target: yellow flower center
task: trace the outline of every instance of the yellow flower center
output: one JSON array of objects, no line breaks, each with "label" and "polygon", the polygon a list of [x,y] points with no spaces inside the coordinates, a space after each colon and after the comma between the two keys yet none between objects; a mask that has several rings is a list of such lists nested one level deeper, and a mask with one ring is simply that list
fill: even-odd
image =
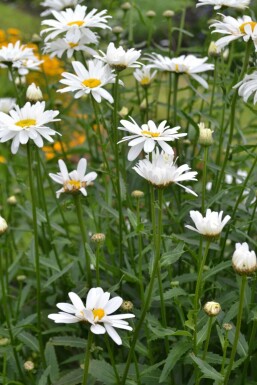
[{"label": "yellow flower center", "polygon": [[24,119],[22,120],[21,120],[15,123],[15,125],[16,125],[23,128],[28,128],[28,127],[36,125],[36,120],[34,119]]},{"label": "yellow flower center", "polygon": [[250,25],[252,32],[253,32],[255,27],[257,24],[257,23],[252,21],[250,22],[246,22],[242,24],[239,28],[241,33],[245,34],[245,27],[246,25]]},{"label": "yellow flower center", "polygon": [[77,20],[79,21],[73,21],[66,24],[69,26],[71,26],[76,25],[80,27],[80,26],[84,25],[85,22],[81,20]]},{"label": "yellow flower center", "polygon": [[144,85],[148,85],[150,82],[150,78],[149,77],[146,77],[142,78],[141,82],[140,82],[142,86]]},{"label": "yellow flower center", "polygon": [[76,192],[81,188],[86,186],[86,182],[83,182],[75,180],[69,180],[65,182],[64,183],[64,188],[65,192]]},{"label": "yellow flower center", "polygon": [[100,309],[96,309],[92,310],[94,317],[94,318],[98,318],[98,320],[101,320],[105,315],[105,313],[103,309],[99,308]]},{"label": "yellow flower center", "polygon": [[68,43],[71,48],[77,47],[79,44],[78,43],[74,43],[70,42]]},{"label": "yellow flower center", "polygon": [[149,131],[144,130],[140,132],[142,133],[141,134],[152,137],[159,137],[160,135],[160,133],[151,132]]},{"label": "yellow flower center", "polygon": [[179,72],[179,64],[175,64],[175,72]]},{"label": "yellow flower center", "polygon": [[92,88],[94,88],[100,85],[101,83],[102,82],[98,79],[94,78],[90,78],[85,80],[81,83],[87,87]]}]

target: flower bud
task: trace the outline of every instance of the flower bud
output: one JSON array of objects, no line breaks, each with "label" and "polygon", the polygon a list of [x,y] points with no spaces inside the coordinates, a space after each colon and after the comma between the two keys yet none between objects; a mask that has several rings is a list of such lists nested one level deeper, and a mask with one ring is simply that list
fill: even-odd
[{"label": "flower bud", "polygon": [[144,197],[144,192],[139,190],[135,190],[133,191],[132,191],[131,195],[133,198],[137,198],[138,199]]},{"label": "flower bud", "polygon": [[228,48],[224,50],[222,55],[224,60],[226,61],[228,59],[229,55],[229,49]]},{"label": "flower bud", "polygon": [[232,330],[233,327],[232,324],[228,323],[224,323],[222,326],[225,331],[229,331]]},{"label": "flower bud", "polygon": [[243,275],[250,275],[256,271],[257,269],[257,260],[256,255],[254,251],[250,251],[249,248],[248,244],[245,242],[241,244],[240,243],[236,243],[236,248],[232,257],[232,265],[234,269],[238,274]]},{"label": "flower bud", "polygon": [[15,196],[13,195],[7,198],[7,203],[11,205],[16,205],[17,204],[17,200]]},{"label": "flower bud", "polygon": [[37,34],[35,32],[32,36],[31,41],[32,43],[37,44],[41,43],[42,42],[42,38]]},{"label": "flower bud", "polygon": [[146,99],[143,99],[140,105],[140,109],[142,110],[146,110],[147,108],[147,104]]},{"label": "flower bud", "polygon": [[212,41],[209,46],[208,51],[208,55],[209,57],[213,57],[216,58],[221,56],[221,52],[220,48],[216,45],[216,43]]},{"label": "flower bud", "polygon": [[124,2],[126,3],[121,4],[121,8],[125,11],[127,11],[131,9],[131,4],[128,2]]},{"label": "flower bud", "polygon": [[34,84],[36,83],[32,83],[27,89],[26,96],[27,100],[31,102],[35,102],[43,100],[43,95],[39,87]]},{"label": "flower bud", "polygon": [[112,32],[115,34],[119,35],[120,34],[124,31],[122,27],[120,26],[116,26],[112,28]]},{"label": "flower bud", "polygon": [[104,243],[106,236],[105,238],[105,234],[101,233],[95,233],[97,234],[93,234],[91,238],[92,241],[96,243],[100,244]]},{"label": "flower bud", "polygon": [[4,346],[9,345],[10,341],[8,338],[4,337],[2,338],[0,338],[0,346]]},{"label": "flower bud", "polygon": [[129,311],[133,310],[134,305],[133,304],[131,301],[123,301],[122,306],[121,304],[121,309],[125,311]]},{"label": "flower bud", "polygon": [[28,371],[32,371],[33,370],[35,366],[33,362],[29,360],[25,362],[24,365],[24,369]]},{"label": "flower bud", "polygon": [[170,10],[165,10],[162,15],[164,16],[162,17],[168,18],[166,19],[171,18],[175,15],[174,11]]},{"label": "flower bud", "polygon": [[156,16],[156,12],[152,10],[150,10],[146,12],[146,16],[149,18],[154,18]]},{"label": "flower bud", "polygon": [[18,275],[16,278],[18,282],[22,282],[26,280],[27,278],[27,276],[25,275]]},{"label": "flower bud", "polygon": [[4,233],[8,228],[8,226],[6,220],[2,217],[0,215],[0,235]]},{"label": "flower bud", "polygon": [[220,312],[221,311],[221,307],[219,303],[212,301],[208,302],[204,305],[204,310],[207,315],[211,317],[217,316]]},{"label": "flower bud", "polygon": [[213,144],[213,140],[212,135],[213,131],[211,129],[207,128],[205,128],[205,126],[203,122],[202,122],[198,124],[199,130],[199,144],[203,146],[209,146]]},{"label": "flower bud", "polygon": [[129,112],[128,108],[124,106],[123,106],[119,112],[119,115],[123,118],[127,116]]}]

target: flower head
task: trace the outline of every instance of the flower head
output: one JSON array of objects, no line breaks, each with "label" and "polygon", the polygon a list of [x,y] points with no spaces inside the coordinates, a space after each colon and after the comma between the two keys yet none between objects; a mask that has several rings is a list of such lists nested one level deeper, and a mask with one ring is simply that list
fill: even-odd
[{"label": "flower head", "polygon": [[88,64],[88,69],[81,63],[77,61],[72,61],[73,68],[76,74],[76,75],[66,72],[62,73],[63,79],[60,80],[61,83],[66,85],[66,87],[57,91],[62,93],[70,91],[75,93],[75,98],[78,98],[84,95],[91,93],[95,100],[100,103],[103,98],[107,100],[111,103],[113,103],[113,98],[110,93],[106,91],[103,87],[110,83],[114,83],[115,79],[115,76],[109,66],[105,64],[100,61],[95,59],[96,60],[89,60],[87,64]]},{"label": "flower head", "polygon": [[4,233],[8,228],[8,226],[6,220],[2,217],[0,215],[0,235]]},{"label": "flower head", "polygon": [[58,161],[60,172],[56,174],[50,173],[49,176],[56,182],[64,186],[60,189],[56,193],[58,199],[61,193],[78,193],[79,191],[85,196],[87,196],[87,192],[85,187],[89,185],[93,181],[97,178],[97,173],[93,172],[86,174],[87,165],[87,161],[85,158],[81,158],[77,166],[77,169],[70,172],[68,172],[67,168],[63,160]]},{"label": "flower head", "polygon": [[197,172],[191,171],[187,164],[182,165],[178,167],[174,160],[173,154],[161,153],[160,154],[158,149],[152,153],[152,161],[149,160],[149,156],[143,160],[139,160],[138,164],[133,168],[139,175],[148,181],[153,185],[158,188],[163,188],[169,185],[174,183],[185,189],[187,192],[197,196],[195,192],[181,184],[179,182],[187,181],[196,180]]},{"label": "flower head", "polygon": [[108,64],[111,67],[118,71],[121,71],[129,67],[139,67],[141,63],[137,62],[137,60],[140,56],[142,51],[138,51],[133,48],[130,49],[126,51],[120,46],[117,48],[115,47],[113,42],[112,42],[108,44],[106,55],[104,52],[100,51],[100,52],[102,56],[95,56],[96,58],[101,60]]},{"label": "flower head", "polygon": [[250,3],[251,0],[198,0],[198,4],[197,2],[196,6],[197,7],[205,5],[214,5],[214,9],[217,10],[221,8],[222,6],[235,8],[239,9],[243,9],[247,8]]},{"label": "flower head", "polygon": [[141,86],[145,88],[149,87],[151,83],[157,72],[158,71],[153,71],[153,73],[151,73],[151,69],[149,66],[145,65],[140,68],[137,68],[134,72],[133,74],[136,80],[139,82]]},{"label": "flower head", "polygon": [[219,303],[212,301],[208,301],[204,306],[204,310],[207,315],[211,317],[217,316],[220,312],[221,311],[221,307]]},{"label": "flower head", "polygon": [[234,86],[233,88],[238,88],[238,94],[243,98],[244,102],[247,102],[250,97],[254,94],[254,98],[253,103],[256,104],[257,100],[257,71],[256,71],[249,75],[246,75],[243,80]]},{"label": "flower head", "polygon": [[0,98],[0,112],[9,113],[10,110],[13,109],[16,103],[16,99],[7,97],[3,98]]},{"label": "flower head", "polygon": [[90,289],[87,295],[86,303],[85,307],[80,297],[76,294],[70,291],[69,296],[72,304],[62,303],[58,303],[57,307],[62,311],[57,314],[51,314],[47,317],[58,323],[75,323],[83,321],[89,322],[91,325],[90,330],[95,334],[104,334],[107,332],[116,344],[121,345],[122,341],[115,328],[125,329],[131,331],[132,329],[126,320],[124,319],[133,318],[135,314],[111,314],[114,312],[121,306],[123,301],[121,297],[115,297],[110,299],[110,292],[104,292],[102,288],[99,287]]},{"label": "flower head", "polygon": [[203,146],[209,146],[214,143],[213,142],[212,134],[213,132],[210,128],[206,128],[204,123],[202,122],[201,121],[198,125],[199,129],[199,143]]},{"label": "flower head", "polygon": [[74,7],[78,4],[82,2],[84,0],[45,0],[39,4],[42,5],[40,6],[47,8],[44,12],[41,13],[41,16],[45,16],[51,14],[52,11],[54,10],[59,12],[69,7],[70,8]]},{"label": "flower head", "polygon": [[158,126],[151,120],[148,121],[147,124],[143,124],[141,127],[136,123],[134,119],[130,117],[131,121],[125,120],[121,120],[122,127],[118,127],[118,129],[126,131],[132,134],[132,135],[124,137],[119,143],[126,141],[131,141],[127,144],[131,148],[128,154],[128,160],[133,161],[140,153],[143,148],[146,153],[150,153],[155,149],[155,145],[158,143],[163,150],[167,153],[172,155],[173,151],[171,147],[166,143],[187,135],[186,133],[177,133],[180,127],[178,126],[171,128],[168,126],[166,126],[167,121],[161,122]]},{"label": "flower head", "polygon": [[182,55],[177,58],[164,57],[159,54],[153,53],[148,56],[148,61],[150,62],[149,67],[158,69],[162,71],[174,72],[180,74],[186,74],[201,84],[204,88],[208,88],[207,82],[201,77],[197,74],[214,69],[214,64],[205,63],[208,59],[208,57],[198,58],[193,55]]},{"label": "flower head", "polygon": [[40,87],[35,85],[35,83],[31,83],[33,84],[30,84],[28,88],[27,87],[26,96],[27,100],[32,101],[30,102],[34,102],[41,101],[43,99],[43,95],[41,90]]},{"label": "flower head", "polygon": [[189,225],[186,225],[186,227],[198,233],[203,235],[208,238],[218,238],[223,228],[230,219],[231,217],[227,214],[223,220],[222,221],[223,211],[219,212],[212,211],[209,209],[207,209],[205,218],[199,211],[190,211],[190,216],[194,223],[196,227],[196,228],[193,227]]},{"label": "flower head", "polygon": [[38,102],[32,105],[29,101],[21,108],[17,105],[7,114],[0,111],[0,142],[5,142],[12,139],[11,150],[13,154],[17,153],[20,144],[26,144],[30,138],[39,147],[43,147],[43,138],[47,139],[48,141],[53,142],[52,135],[56,134],[57,132],[47,126],[48,123],[60,120],[55,118],[59,113],[59,111],[51,110],[45,110],[45,102]]},{"label": "flower head", "polygon": [[232,260],[232,264],[234,269],[238,274],[243,275],[249,275],[256,271],[257,269],[257,260],[255,252],[249,250],[249,245],[245,242],[241,244],[240,243],[236,243],[236,248],[233,255]]},{"label": "flower head", "polygon": [[223,21],[217,20],[209,27],[216,28],[212,33],[218,33],[226,35],[215,42],[216,46],[221,49],[228,45],[232,41],[242,38],[246,43],[251,38],[254,43],[256,51],[257,49],[257,22],[253,21],[250,16],[245,16],[237,19],[230,16],[226,16],[221,14],[222,20]]}]

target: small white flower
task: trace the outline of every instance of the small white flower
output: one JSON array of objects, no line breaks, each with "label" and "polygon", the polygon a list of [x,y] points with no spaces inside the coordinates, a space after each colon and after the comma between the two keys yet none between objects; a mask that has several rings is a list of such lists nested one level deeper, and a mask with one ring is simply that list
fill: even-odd
[{"label": "small white flower", "polygon": [[154,68],[158,69],[162,71],[174,72],[180,74],[186,74],[201,84],[204,88],[208,88],[208,84],[202,77],[197,74],[202,73],[206,71],[214,70],[214,64],[205,63],[208,59],[208,57],[198,58],[193,55],[182,55],[177,58],[173,58],[165,57],[159,54],[153,53],[148,55],[148,60],[151,64],[149,66],[150,68]]},{"label": "small white flower", "polygon": [[57,197],[58,199],[61,193],[76,193],[79,191],[85,196],[87,196],[87,192],[85,188],[88,185],[97,178],[97,173],[93,172],[86,174],[87,165],[87,161],[85,158],[81,158],[77,166],[77,169],[70,172],[68,172],[67,168],[63,160],[58,161],[60,172],[56,174],[50,173],[49,176],[56,182],[64,186],[56,192]]},{"label": "small white flower", "polygon": [[16,99],[7,97],[5,98],[0,98],[0,112],[9,113],[10,110],[14,107],[16,103]]},{"label": "small white flower", "polygon": [[44,53],[50,54],[50,58],[56,56],[60,59],[65,52],[70,59],[75,52],[82,51],[92,55],[96,54],[96,51],[89,47],[88,48],[88,44],[94,44],[98,43],[98,37],[94,33],[89,39],[86,35],[81,37],[81,35],[78,29],[75,28],[68,31],[66,35],[63,39],[60,38],[54,41],[45,44]]},{"label": "small white flower", "polygon": [[157,72],[158,71],[153,71],[153,73],[151,73],[151,69],[149,66],[145,65],[144,64],[141,68],[137,68],[134,72],[133,74],[135,78],[140,84],[143,87],[148,87],[151,83]]},{"label": "small white flower", "polygon": [[113,68],[118,71],[121,71],[129,67],[134,67],[132,68],[138,67],[142,64],[136,61],[140,57],[141,53],[141,49],[140,51],[138,51],[133,48],[130,49],[126,51],[120,46],[117,48],[115,47],[113,42],[112,42],[108,45],[106,54],[103,53],[105,52],[100,51],[100,52],[102,56],[95,56],[96,58],[101,60],[108,64]]},{"label": "small white flower", "polygon": [[2,217],[0,215],[0,235],[4,233],[8,228],[8,226],[6,220]]},{"label": "small white flower", "polygon": [[72,65],[76,75],[66,72],[62,73],[63,79],[60,80],[61,83],[68,86],[64,88],[57,91],[62,93],[70,91],[75,93],[75,98],[79,98],[86,94],[91,94],[99,104],[103,98],[107,100],[111,103],[113,103],[113,99],[112,95],[103,88],[107,84],[115,82],[115,75],[108,65],[103,63],[100,61],[95,59],[87,61],[88,69],[81,63],[77,61],[73,61]]},{"label": "small white flower", "polygon": [[110,299],[110,292],[104,292],[102,288],[98,287],[90,289],[87,295],[86,303],[85,307],[80,297],[76,294],[71,292],[68,294],[73,304],[62,303],[58,303],[57,306],[62,311],[57,314],[51,314],[47,317],[58,323],[74,323],[84,321],[89,322],[91,325],[90,330],[95,334],[105,334],[106,331],[116,344],[121,345],[122,341],[120,337],[114,328],[118,328],[131,331],[132,329],[126,320],[124,319],[133,318],[134,314],[127,313],[125,314],[116,314],[112,315],[122,304],[123,301],[121,297],[115,297]]},{"label": "small white flower", "polygon": [[34,102],[41,101],[43,99],[43,95],[41,90],[40,87],[36,86],[35,83],[31,83],[33,84],[30,84],[28,88],[27,87],[26,96],[27,100],[32,101],[30,102]]},{"label": "small white flower", "polygon": [[219,236],[222,230],[231,217],[227,214],[223,220],[222,221],[223,211],[219,212],[212,211],[209,209],[207,209],[205,218],[199,211],[190,211],[190,216],[193,221],[195,225],[195,228],[190,225],[186,225],[187,228],[205,236],[209,238],[215,238]]},{"label": "small white flower", "polygon": [[257,260],[255,252],[249,250],[249,245],[245,242],[241,244],[240,243],[236,243],[236,248],[233,255],[232,260],[232,264],[235,271],[240,274],[245,275],[249,275],[253,273],[253,272],[257,270]]},{"label": "small white flower", "polygon": [[247,8],[250,3],[251,0],[198,0],[198,4],[197,2],[196,6],[197,7],[205,5],[214,5],[214,9],[217,10],[221,8],[222,6],[235,8],[239,9],[243,9]]},{"label": "small white flower", "polygon": [[158,143],[163,150],[167,153],[172,155],[173,151],[171,147],[166,143],[187,135],[186,133],[177,133],[180,127],[178,126],[171,128],[168,126],[166,126],[167,121],[161,122],[158,126],[150,119],[147,124],[143,124],[140,128],[134,119],[130,117],[131,121],[125,120],[121,120],[122,127],[118,127],[118,129],[129,132],[134,135],[126,136],[118,143],[126,141],[130,141],[128,144],[131,148],[128,154],[128,160],[133,161],[140,153],[143,148],[146,153],[150,153],[155,149],[155,145]]},{"label": "small white flower", "polygon": [[197,196],[197,194],[189,188],[182,185],[178,182],[189,181],[196,181],[197,172],[191,171],[187,164],[182,165],[178,167],[174,160],[173,154],[161,153],[160,154],[158,149],[152,153],[152,161],[150,161],[148,156],[143,160],[139,160],[138,164],[133,168],[139,175],[148,181],[153,185],[158,188],[163,188],[169,185],[174,183],[185,189],[187,192]]},{"label": "small white flower", "polygon": [[204,306],[204,308],[203,308],[206,314],[211,317],[217,316],[220,313],[221,309],[221,305],[219,303],[212,301],[208,301]]},{"label": "small white flower", "polygon": [[246,75],[242,81],[236,84],[233,88],[238,88],[238,94],[243,98],[244,102],[247,102],[250,97],[254,94],[254,98],[253,101],[254,105],[256,104],[257,100],[257,71],[256,71],[249,75]]},{"label": "small white flower", "polygon": [[58,133],[45,125],[49,123],[60,120],[55,118],[59,113],[59,111],[49,110],[45,110],[45,102],[38,102],[32,105],[29,101],[21,108],[17,105],[7,114],[0,112],[0,142],[5,142],[12,139],[11,150],[13,154],[17,153],[20,144],[26,144],[30,138],[39,147],[43,147],[43,142],[42,137],[53,143],[52,135]]},{"label": "small white flower", "polygon": [[51,14],[52,10],[58,11],[59,12],[66,8],[70,8],[74,7],[78,4],[82,2],[84,0],[45,0],[39,4],[42,5],[40,6],[47,8],[44,12],[41,13],[41,16],[46,16],[50,14]]},{"label": "small white flower", "polygon": [[257,23],[249,16],[245,16],[245,15],[241,18],[236,19],[230,16],[226,16],[221,14],[222,20],[223,21],[217,20],[209,27],[216,28],[212,33],[218,33],[226,35],[215,42],[217,46],[221,49],[228,45],[229,43],[242,37],[245,42],[248,42],[250,38],[253,40],[255,46],[255,50],[257,50],[257,27],[256,29]]},{"label": "small white flower", "polygon": [[49,34],[45,37],[45,41],[51,40],[56,38],[59,34],[65,33],[71,29],[77,28],[80,33],[81,37],[84,36],[91,38],[93,33],[90,28],[98,28],[102,29],[111,28],[107,26],[107,19],[112,16],[104,15],[107,13],[107,9],[97,13],[97,9],[92,9],[87,15],[87,7],[78,4],[74,10],[70,8],[64,11],[56,12],[58,11],[51,11],[56,20],[51,19],[42,21],[42,25],[46,25],[50,27],[45,29],[40,34]]}]

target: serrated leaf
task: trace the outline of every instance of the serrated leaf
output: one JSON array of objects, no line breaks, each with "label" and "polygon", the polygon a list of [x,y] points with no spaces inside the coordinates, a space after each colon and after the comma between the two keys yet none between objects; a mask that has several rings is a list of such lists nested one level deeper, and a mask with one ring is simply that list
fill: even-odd
[{"label": "serrated leaf", "polygon": [[112,366],[106,362],[102,360],[91,360],[90,362],[89,369],[89,373],[96,379],[107,385],[112,385],[116,383],[116,378]]},{"label": "serrated leaf", "polygon": [[203,378],[207,378],[211,379],[215,381],[223,381],[224,379],[224,377],[210,365],[205,361],[197,357],[192,353],[188,356],[190,356],[195,363],[196,363],[200,370],[203,375]]},{"label": "serrated leaf", "polygon": [[160,262],[161,266],[167,266],[171,265],[179,260],[180,257],[185,253],[184,246],[185,246],[184,242],[180,242],[176,247],[174,250],[168,252],[163,254]]},{"label": "serrated leaf", "polygon": [[[173,288],[168,290],[164,293],[163,297],[165,301],[175,298],[179,296],[187,296],[188,294],[183,289],[179,288]],[[154,301],[158,301],[160,300],[160,296],[156,296],[152,298]]]},{"label": "serrated leaf", "polygon": [[197,334],[197,345],[198,345],[202,344],[205,340],[207,336],[208,328],[208,322],[205,323],[205,324]]},{"label": "serrated leaf", "polygon": [[211,268],[203,274],[203,279],[206,280],[210,278],[211,276],[215,275],[220,272],[225,270],[226,269],[231,267],[231,262],[230,260],[228,261],[222,262],[215,266]]},{"label": "serrated leaf", "polygon": [[[243,334],[240,331],[239,338],[237,346],[237,353],[242,357],[243,357],[247,356],[248,352],[248,344]],[[228,336],[229,342],[230,340],[230,342],[232,346],[234,341],[235,335],[235,327],[233,327],[233,329],[229,331]]]},{"label": "serrated leaf", "polygon": [[55,381],[54,385],[77,385],[82,383],[83,374],[83,370],[79,368],[71,371],[67,374],[62,377],[56,382]]},{"label": "serrated leaf", "polygon": [[53,345],[53,344],[48,342],[46,345],[45,352],[45,357],[47,365],[50,366],[50,378],[52,382],[56,381],[59,377],[59,368],[57,359],[54,346]]},{"label": "serrated leaf", "polygon": [[17,339],[23,343],[33,351],[39,352],[39,346],[37,338],[36,338],[31,334],[27,332],[23,331],[17,335]]},{"label": "serrated leaf", "polygon": [[44,371],[39,380],[38,385],[47,385],[49,373],[50,373],[50,366],[48,366]]},{"label": "serrated leaf", "polygon": [[179,360],[191,347],[191,346],[189,342],[184,340],[185,341],[176,342],[174,347],[173,347],[169,353],[167,359],[166,357],[166,362],[162,371],[161,376],[159,380],[159,384],[165,381],[169,375],[169,374]]},{"label": "serrated leaf", "polygon": [[170,328],[153,327],[149,322],[148,327],[154,335],[160,338],[162,338],[166,336],[184,336],[191,337],[191,333],[187,332],[189,331],[181,330],[174,330]]},{"label": "serrated leaf", "polygon": [[58,346],[66,346],[80,348],[86,349],[87,340],[77,337],[62,336],[60,337],[55,337],[51,338],[49,342],[53,345]]}]

